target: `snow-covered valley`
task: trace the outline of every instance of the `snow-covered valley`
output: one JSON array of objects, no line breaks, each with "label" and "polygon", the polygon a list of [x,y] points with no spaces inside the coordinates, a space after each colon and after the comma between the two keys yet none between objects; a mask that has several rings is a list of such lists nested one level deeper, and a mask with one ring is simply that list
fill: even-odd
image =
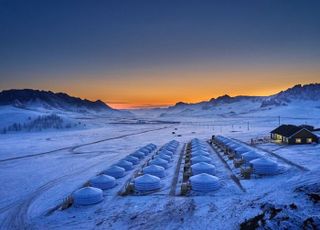
[{"label": "snow-covered valley", "polygon": [[[276,128],[279,124],[312,125],[316,128],[320,128],[319,100],[310,98],[310,92],[307,100],[297,99],[294,93],[283,105],[278,103],[284,93],[269,98],[266,107],[261,107],[262,99],[256,99],[239,97],[216,99],[210,102],[188,105],[179,104],[173,107],[157,109],[124,111],[112,111],[108,108],[102,112],[89,110],[84,112],[66,110],[59,108],[36,107],[31,103],[31,107],[21,107],[9,104],[1,106],[0,113],[2,131],[0,135],[0,181],[2,185],[0,192],[0,229],[181,229],[302,229],[314,229],[319,226],[320,148],[320,144],[298,145],[278,144],[270,141],[270,131]],[[126,157],[151,143],[157,146],[148,157],[142,159],[115,182],[115,186],[103,191],[102,201],[94,205],[82,206],[76,205],[72,199],[75,191],[87,185],[90,180]],[[253,174],[250,179],[245,179],[241,170],[223,148],[211,139],[213,135],[226,137],[264,158],[276,163],[279,169],[275,175],[263,175]],[[209,192],[200,192],[191,189],[188,171],[188,152],[196,138],[201,142],[206,154],[201,160],[209,161],[215,169],[214,175],[219,179],[218,190]],[[164,176],[160,181],[160,189],[145,193],[132,192],[130,187],[144,170],[173,139],[179,143],[164,172]],[[277,100],[276,104],[269,103],[272,98]],[[79,101],[86,106],[92,102]],[[54,121],[54,126],[47,125]],[[65,105],[62,100],[58,103]]]},{"label": "snow-covered valley", "polygon": [[[274,116],[260,116],[202,119],[184,119],[178,124],[143,124],[129,123],[108,124],[104,118],[88,119],[86,123],[93,122],[92,128],[77,130],[17,133],[1,135],[1,198],[1,229],[18,229],[23,226],[32,229],[93,229],[209,229],[213,226],[217,229],[238,229],[242,222],[264,212],[266,204],[282,209],[282,215],[289,216],[288,226],[299,228],[307,218],[318,215],[320,205],[309,199],[307,195],[294,191],[297,187],[307,184],[319,186],[319,145],[280,147],[275,144],[261,144],[262,148],[270,150],[306,168],[306,172],[277,159],[287,170],[278,175],[239,181],[246,191],[241,190],[230,178],[232,171],[228,170],[212,149],[212,157],[223,182],[222,188],[215,193],[208,195],[207,194],[180,196],[178,192],[173,196],[168,193],[139,196],[119,196],[117,192],[124,186],[125,180],[118,184],[114,190],[105,196],[103,202],[93,206],[71,207],[62,211],[55,208],[69,195],[95,175],[146,144],[153,143],[160,147],[175,138],[182,146],[194,138],[208,141],[214,133],[226,136],[250,143],[251,138],[268,136],[270,131],[277,125],[278,119]],[[288,123],[301,123],[301,119],[286,118]],[[320,119],[312,120],[312,125],[320,126]],[[294,210],[289,208],[289,204],[295,204],[298,208]],[[170,170],[183,166],[176,163]],[[181,171],[177,178],[181,180]],[[100,122],[100,127],[94,127]]]}]

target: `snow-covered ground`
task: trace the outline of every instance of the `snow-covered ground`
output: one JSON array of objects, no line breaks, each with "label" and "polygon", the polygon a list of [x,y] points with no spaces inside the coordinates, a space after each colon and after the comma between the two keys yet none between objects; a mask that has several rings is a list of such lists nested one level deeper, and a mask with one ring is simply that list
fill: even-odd
[{"label": "snow-covered ground", "polygon": [[[159,147],[174,139],[180,142],[180,149],[194,137],[207,141],[214,134],[225,135],[249,143],[252,138],[268,136],[270,131],[278,125],[277,115],[258,113],[244,116],[201,118],[160,118],[164,120],[179,120],[180,124],[159,123],[153,124],[136,124],[134,119],[125,122],[121,119],[108,119],[101,117],[92,117],[83,119],[88,125],[86,129],[74,129],[61,131],[23,132],[0,135],[0,182],[2,186],[0,192],[0,229],[19,229],[25,227],[31,229],[227,229],[238,229],[241,223],[260,214],[268,215],[277,212],[266,224],[277,230],[277,221],[292,229],[301,227],[304,221],[311,217],[318,222],[320,210],[319,203],[314,203],[303,189],[298,187],[309,185],[319,193],[320,179],[319,159],[320,145],[288,146],[281,146],[273,144],[260,144],[255,147],[273,152],[309,170],[303,171],[278,159],[286,169],[282,174],[240,181],[246,192],[244,192],[229,178],[232,173],[223,163],[212,149],[212,156],[223,185],[216,193],[182,196],[163,193],[140,196],[118,196],[117,192],[125,182],[121,181],[104,199],[101,203],[86,207],[71,207],[63,211],[54,209],[65,198],[91,178],[120,159],[148,143],[154,143]],[[305,119],[300,119],[284,114],[281,122],[298,124],[305,123]],[[137,112],[139,119],[160,120],[155,116],[151,118],[146,113]],[[179,166],[176,157],[167,176],[170,182],[173,170]],[[313,119],[306,122],[320,127],[320,119]]]}]

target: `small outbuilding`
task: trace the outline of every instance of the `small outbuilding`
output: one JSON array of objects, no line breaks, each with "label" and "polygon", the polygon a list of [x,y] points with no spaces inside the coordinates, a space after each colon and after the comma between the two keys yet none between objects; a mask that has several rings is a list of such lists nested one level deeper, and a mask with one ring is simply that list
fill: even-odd
[{"label": "small outbuilding", "polygon": [[302,144],[319,143],[319,138],[310,130],[309,130],[307,126],[284,125],[282,125],[277,128],[271,131],[271,139],[275,141],[280,143],[293,144]]}]

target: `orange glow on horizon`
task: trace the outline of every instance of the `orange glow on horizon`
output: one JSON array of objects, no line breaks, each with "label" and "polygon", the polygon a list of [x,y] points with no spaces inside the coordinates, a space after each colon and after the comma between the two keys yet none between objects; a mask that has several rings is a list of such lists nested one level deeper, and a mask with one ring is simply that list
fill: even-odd
[{"label": "orange glow on horizon", "polygon": [[298,84],[303,84],[319,82],[320,71],[319,67],[314,68],[297,66],[296,68],[254,68],[254,66],[250,68],[219,69],[215,70],[209,69],[158,70],[150,70],[126,72],[98,75],[79,75],[75,78],[53,78],[49,81],[26,82],[17,82],[16,87],[49,90],[56,92],[65,92],[73,96],[89,99],[94,101],[100,99],[112,107],[118,109],[128,109],[158,107],[167,107],[181,101],[187,103],[193,103],[209,100],[225,94],[232,96],[242,95],[257,96],[268,96]]}]

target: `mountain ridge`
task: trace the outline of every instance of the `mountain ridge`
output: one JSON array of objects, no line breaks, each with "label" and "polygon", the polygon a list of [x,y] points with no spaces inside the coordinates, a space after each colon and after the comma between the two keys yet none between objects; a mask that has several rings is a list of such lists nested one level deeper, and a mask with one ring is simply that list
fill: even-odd
[{"label": "mountain ridge", "polygon": [[66,93],[59,92],[55,93],[51,91],[40,90],[30,89],[11,89],[9,90],[4,90],[0,92],[0,106],[11,105],[20,108],[39,107],[47,109],[55,109],[68,111],[81,112],[94,112],[115,111],[119,111],[112,108],[100,100],[92,101],[86,99],[82,99],[78,97],[71,96]]},{"label": "mountain ridge", "polygon": [[253,112],[273,109],[288,106],[295,102],[295,106],[299,105],[296,101],[309,101],[314,102],[315,106],[320,106],[320,83],[313,83],[309,84],[297,84],[292,87],[269,96],[248,96],[244,95],[236,96],[223,95],[216,98],[212,98],[207,101],[203,101],[196,103],[191,103],[179,102],[163,110],[161,117],[174,115],[185,116],[198,116],[214,114],[215,115],[225,115],[244,114]]}]

